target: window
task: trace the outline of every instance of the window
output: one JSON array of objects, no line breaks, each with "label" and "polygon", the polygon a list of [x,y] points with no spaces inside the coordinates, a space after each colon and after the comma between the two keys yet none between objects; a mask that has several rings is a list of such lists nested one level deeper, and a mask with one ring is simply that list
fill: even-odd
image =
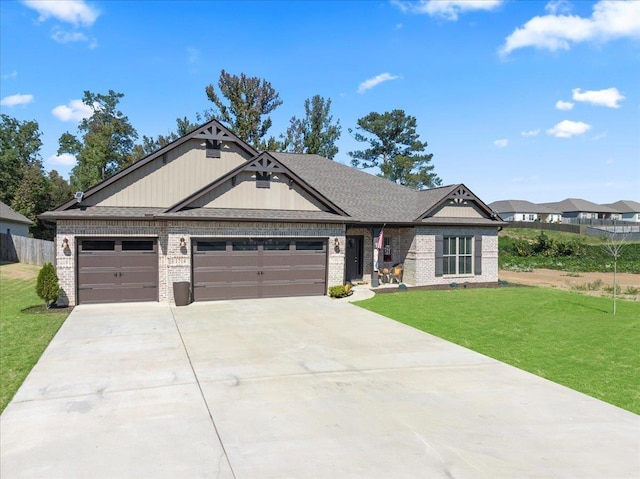
[{"label": "window", "polygon": [[226,241],[198,241],[196,247],[198,252],[211,251],[226,251]]},{"label": "window", "polygon": [[206,158],[221,158],[221,142],[217,140],[206,140]]},{"label": "window", "polygon": [[107,240],[83,240],[82,243],[82,251],[115,251],[115,241]]},{"label": "window", "polygon": [[154,240],[134,241],[128,241],[124,240],[126,241],[122,241],[122,251],[154,251]]},{"label": "window", "polygon": [[270,188],[270,184],[271,176],[270,172],[256,172],[256,187],[259,188]]},{"label": "window", "polygon": [[529,214],[529,221],[534,221],[535,219],[535,215],[533,214]]},{"label": "window", "polygon": [[388,262],[392,261],[391,239],[391,237],[385,235],[384,240],[383,257],[383,261]]},{"label": "window", "polygon": [[266,240],[263,246],[263,251],[288,251],[290,248],[290,240]]},{"label": "window", "polygon": [[310,240],[306,241],[296,240],[296,250],[301,251],[301,250],[306,251],[324,251],[324,241],[316,241]]},{"label": "window", "polygon": [[443,268],[442,270],[444,275],[464,275],[473,273],[473,237],[443,237],[443,253],[442,257],[443,263]]},{"label": "window", "polygon": [[232,241],[232,251],[258,251],[258,244],[256,241],[248,240],[242,240],[238,241]]}]

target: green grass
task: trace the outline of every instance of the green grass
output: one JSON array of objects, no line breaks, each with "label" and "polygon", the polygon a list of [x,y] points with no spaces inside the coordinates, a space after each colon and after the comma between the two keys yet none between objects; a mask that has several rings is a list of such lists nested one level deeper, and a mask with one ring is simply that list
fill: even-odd
[{"label": "green grass", "polygon": [[612,314],[612,300],[569,292],[530,287],[517,288],[473,289],[442,291],[415,291],[391,294],[380,294],[369,300],[357,302],[357,305],[450,341],[638,414],[640,409],[640,303],[618,300],[616,316]]},{"label": "green grass", "polygon": [[36,277],[40,268],[36,266],[2,264],[0,268],[0,413],[4,410],[16,392],[68,315],[70,310],[38,310],[27,312],[21,312],[25,309],[44,304],[35,292]]}]

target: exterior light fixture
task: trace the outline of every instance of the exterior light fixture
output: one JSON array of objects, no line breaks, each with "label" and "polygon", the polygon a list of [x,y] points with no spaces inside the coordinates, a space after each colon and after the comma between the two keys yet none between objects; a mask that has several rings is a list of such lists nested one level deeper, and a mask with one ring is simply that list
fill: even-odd
[{"label": "exterior light fixture", "polygon": [[334,244],[337,249],[340,245],[340,242],[338,237],[336,237],[334,243]]},{"label": "exterior light fixture", "polygon": [[62,241],[62,249],[67,249],[69,246],[69,242],[67,238],[65,237]]},{"label": "exterior light fixture", "polygon": [[186,246],[186,241],[184,237],[181,237],[179,241],[179,244],[180,248],[185,248]]}]

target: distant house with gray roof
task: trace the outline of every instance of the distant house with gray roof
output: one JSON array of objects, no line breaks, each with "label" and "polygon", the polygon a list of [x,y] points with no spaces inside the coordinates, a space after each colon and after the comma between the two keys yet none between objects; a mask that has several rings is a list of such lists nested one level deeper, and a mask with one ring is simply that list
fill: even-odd
[{"label": "distant house with gray roof", "polygon": [[57,270],[62,290],[61,301],[69,304],[138,301],[174,301],[173,284],[187,282],[189,295],[196,301],[328,294],[329,287],[347,282],[375,282],[386,269],[402,263],[402,281],[409,285],[444,285],[452,283],[498,283],[498,230],[506,224],[463,183],[417,191],[316,155],[258,152],[214,119],[137,162],[57,208],[40,216],[44,220],[56,222]]},{"label": "distant house with gray roof", "polygon": [[498,213],[503,220],[511,222],[517,221],[528,222],[538,222],[553,223],[560,222],[562,218],[562,213],[552,208],[542,205],[523,200],[503,200],[493,202],[488,205],[492,210]]},{"label": "distant house with gray roof", "polygon": [[29,226],[33,225],[33,222],[23,215],[17,212],[4,203],[0,201],[0,233],[27,237],[29,234]]},{"label": "distant house with gray roof", "polygon": [[563,220],[573,220],[571,219],[582,220],[611,219],[618,211],[608,206],[600,205],[583,199],[569,198],[559,202],[545,203],[540,204],[544,206],[561,212]]},{"label": "distant house with gray roof", "polygon": [[640,203],[635,201],[629,200],[621,200],[614,203],[607,204],[603,205],[616,211],[618,214],[616,218],[625,221],[636,222],[640,222]]}]

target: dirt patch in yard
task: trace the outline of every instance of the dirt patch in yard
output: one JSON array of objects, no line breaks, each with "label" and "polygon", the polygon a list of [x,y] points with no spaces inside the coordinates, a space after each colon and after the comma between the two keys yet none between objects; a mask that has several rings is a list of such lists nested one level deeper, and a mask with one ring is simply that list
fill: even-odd
[{"label": "dirt patch in yard", "polygon": [[[531,272],[519,272],[500,270],[499,274],[500,280],[518,284],[548,287],[576,291],[599,296],[611,294],[613,285],[613,273],[583,272],[576,273],[563,271],[544,269],[536,269]],[[640,301],[640,274],[618,273],[617,278],[621,297]]]},{"label": "dirt patch in yard", "polygon": [[3,263],[0,267],[0,280],[4,279],[31,280],[37,278],[39,272],[41,268],[40,266],[17,263]]}]

